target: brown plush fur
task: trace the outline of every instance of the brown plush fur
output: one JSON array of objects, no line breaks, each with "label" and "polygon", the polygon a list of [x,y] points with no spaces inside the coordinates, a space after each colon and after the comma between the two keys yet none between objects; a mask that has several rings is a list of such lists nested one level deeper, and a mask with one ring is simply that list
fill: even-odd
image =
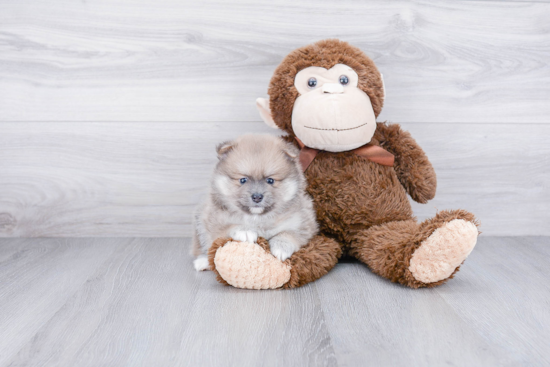
[{"label": "brown plush fur", "polygon": [[308,244],[285,261],[291,265],[291,277],[288,283],[286,283],[282,288],[291,288],[298,287],[313,281],[328,273],[336,264],[342,255],[342,250],[340,244],[336,241],[327,237],[321,236],[315,236]]},{"label": "brown plush fur", "polygon": [[[382,147],[395,155],[394,167],[383,166],[358,156],[351,152],[335,153],[320,151],[305,173],[309,185],[307,190],[313,199],[322,236],[317,237],[287,260],[293,266],[291,280],[286,284],[286,288],[300,286],[316,279],[325,274],[334,266],[341,255],[346,253],[355,257],[366,264],[376,273],[392,281],[414,288],[436,286],[453,277],[427,284],[416,280],[409,270],[410,260],[415,249],[437,229],[454,219],[463,219],[478,225],[473,215],[465,210],[442,211],[433,218],[418,224],[413,216],[407,193],[417,202],[424,203],[433,198],[436,190],[436,175],[426,155],[411,136],[397,125],[379,123],[371,143]],[[269,88],[271,112],[277,125],[288,134],[287,141],[297,144],[291,125],[292,110],[298,93],[294,86],[294,79],[297,72],[309,66],[319,66],[329,68],[340,62],[353,68],[359,76],[359,87],[370,97],[376,117],[380,113],[383,103],[382,80],[374,63],[360,50],[344,42],[336,40],[326,40],[296,50],[290,53],[276,70]]]},{"label": "brown plush fur", "polygon": [[420,245],[427,238],[438,228],[454,219],[463,219],[478,224],[472,214],[464,210],[454,210],[452,211],[441,211],[434,217],[419,224],[414,220],[396,221],[374,226],[358,232],[350,248],[349,254],[364,262],[377,274],[389,279],[393,282],[398,282],[413,288],[437,286],[452,278],[459,269],[458,266],[451,276],[440,281],[427,284],[419,281],[414,278],[409,270],[410,260],[414,252]]},{"label": "brown plush fur", "polygon": [[[365,263],[376,273],[394,282],[398,282],[413,288],[436,286],[453,277],[427,284],[416,280],[408,270],[410,259],[416,248],[438,228],[454,219],[463,219],[478,224],[473,214],[463,210],[443,211],[419,225],[415,220],[406,194],[409,193],[414,200],[423,203],[433,198],[436,190],[436,175],[427,157],[408,132],[404,132],[398,125],[390,125],[378,123],[377,130],[371,144],[380,145],[396,156],[394,167],[383,166],[369,161],[350,152],[334,153],[320,152],[305,173],[308,183],[307,191],[313,197],[321,232],[334,237],[339,241],[344,251]],[[293,255],[290,260],[296,261],[295,257],[306,256],[302,253]],[[292,136],[287,136],[287,141],[293,141]]]}]

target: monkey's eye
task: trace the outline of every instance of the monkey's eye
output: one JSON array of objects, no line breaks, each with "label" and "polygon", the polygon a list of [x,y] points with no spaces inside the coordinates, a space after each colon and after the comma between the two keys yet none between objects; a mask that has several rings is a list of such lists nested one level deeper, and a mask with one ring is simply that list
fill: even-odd
[{"label": "monkey's eye", "polygon": [[349,80],[347,76],[345,75],[341,75],[343,76],[340,76],[339,80],[340,84],[345,85],[347,85],[349,82]]},{"label": "monkey's eye", "polygon": [[242,178],[239,180],[241,184],[245,184],[247,182],[247,178]]},{"label": "monkey's eye", "polygon": [[273,185],[275,180],[272,178],[267,178],[266,181],[268,184]]},{"label": "monkey's eye", "polygon": [[316,78],[313,77],[308,80],[308,87],[311,88],[315,88],[317,84],[317,82]]}]

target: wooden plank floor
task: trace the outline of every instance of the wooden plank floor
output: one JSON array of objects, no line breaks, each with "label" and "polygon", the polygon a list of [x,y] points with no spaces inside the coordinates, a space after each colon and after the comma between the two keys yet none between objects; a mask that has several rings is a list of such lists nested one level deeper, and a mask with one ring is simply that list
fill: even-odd
[{"label": "wooden plank floor", "polygon": [[411,290],[379,278],[360,263],[344,262],[319,281],[295,290],[277,291],[251,291],[222,286],[216,282],[211,272],[197,273],[192,269],[188,239],[175,238],[61,239],[0,239],[0,366],[304,366],[308,365],[353,366],[361,365],[456,366],[549,365],[550,352],[546,344],[550,338],[550,268],[550,237],[482,237],[478,245],[455,279],[435,289]]}]

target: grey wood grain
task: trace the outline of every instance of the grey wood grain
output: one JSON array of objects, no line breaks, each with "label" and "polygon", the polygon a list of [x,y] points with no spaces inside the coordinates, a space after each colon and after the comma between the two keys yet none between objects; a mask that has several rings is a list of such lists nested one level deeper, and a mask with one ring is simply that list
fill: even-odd
[{"label": "grey wood grain", "polygon": [[374,365],[453,365],[457,366],[490,365],[528,366],[547,365],[550,355],[547,346],[550,327],[548,308],[550,293],[547,280],[550,273],[546,265],[550,257],[550,238],[502,238],[481,236],[478,244],[455,278],[442,286],[431,289],[413,290],[395,285],[370,273],[362,263],[340,266],[315,283],[325,312],[325,318],[339,365],[356,365],[358,360],[369,360]]},{"label": "grey wood grain", "polygon": [[[0,143],[0,236],[147,236],[190,236],[191,212],[208,187],[210,174],[217,160],[214,148],[217,143],[248,132],[278,133],[260,123],[82,123],[21,123],[4,123]],[[550,135],[550,125],[538,124],[506,125],[482,124],[403,124],[426,151],[434,165],[438,176],[438,191],[435,199],[426,205],[414,204],[415,213],[422,219],[433,216],[437,210],[456,208],[468,209],[477,215],[482,223],[481,230],[488,235],[550,235],[548,204],[550,200],[550,148],[545,137]]]},{"label": "grey wood grain", "polygon": [[0,241],[0,366],[4,366],[48,321],[85,282],[116,248],[116,242],[126,242],[126,239],[111,240],[36,239],[25,241],[14,241],[17,248],[4,241]]},{"label": "grey wood grain", "polygon": [[316,289],[309,285],[289,292],[281,291],[261,291],[241,290],[212,283],[213,274],[204,274],[210,281],[198,295],[192,313],[191,322],[180,347],[182,352],[176,360],[178,364],[193,366],[258,366],[338,366],[334,353],[330,337],[325,326],[324,316]]},{"label": "grey wood grain", "polygon": [[[516,237],[512,238],[492,238],[482,240],[466,263],[452,286],[437,288],[437,292],[463,320],[476,329],[485,339],[507,351],[507,364],[514,365],[546,366],[550,364],[550,357],[548,345],[550,338],[550,286],[548,282],[550,275],[548,264],[550,260],[550,238]],[[471,288],[472,282],[478,285],[476,291]]]},{"label": "grey wood grain", "polygon": [[248,0],[231,1],[131,0],[80,2],[62,0],[0,2],[0,121],[257,121],[254,99],[266,95],[268,82],[274,69],[290,50],[320,39],[337,37],[357,45],[373,58],[385,76],[387,91],[386,106],[380,118],[401,122],[461,123],[466,122],[520,123],[525,122],[548,123],[550,114],[550,35],[548,26],[550,4],[546,2],[483,1],[327,1],[288,1],[252,2]]},{"label": "grey wood grain", "polygon": [[549,235],[550,227],[546,225],[550,220],[547,213],[550,202],[550,188],[547,183],[550,179],[550,147],[545,141],[550,131],[550,125],[525,125],[507,126],[496,124],[477,125],[473,124],[456,124],[451,127],[432,124],[403,124],[404,128],[410,131],[427,153],[436,170],[438,185],[436,197],[425,205],[412,202],[414,211],[421,220],[434,216],[438,210],[463,208],[473,212],[481,222],[481,232],[490,235]]},{"label": "grey wood grain", "polygon": [[10,366],[40,365],[47,360],[49,365],[66,366],[106,366],[123,365],[164,366],[173,365],[173,361],[179,352],[179,342],[187,329],[196,295],[201,284],[199,275],[191,266],[187,241],[180,239],[161,240],[135,239],[111,245],[115,250],[109,261],[95,271],[88,280],[36,334],[11,362]]},{"label": "grey wood grain", "polygon": [[437,365],[470,366],[545,366],[550,360],[550,351],[546,348],[550,327],[548,311],[550,296],[549,278],[550,237],[526,237],[514,238],[481,236],[477,246],[454,279],[437,288],[413,290],[389,282],[373,274],[362,263],[342,262],[317,282],[295,290],[249,291],[219,285],[211,272],[196,273],[192,267],[188,239],[0,239],[0,366],[230,366],[300,366],[339,365],[414,366]]},{"label": "grey wood grain", "polygon": [[326,326],[329,331],[339,366],[357,366],[359,361],[368,361],[370,366],[439,366],[445,365],[462,366],[489,366],[504,365],[506,350],[490,343],[482,338],[466,321],[462,320],[434,290],[413,290],[393,284],[371,273],[364,264],[354,263],[336,267],[329,275],[316,282],[325,316]]},{"label": "grey wood grain", "polygon": [[290,292],[254,292],[225,287],[215,281],[212,272],[198,273],[192,268],[188,242],[177,239],[135,239],[128,243],[112,244],[116,251],[66,303],[36,334],[8,365],[15,366],[42,365],[46,360],[48,365],[71,366],[116,366],[120,365],[145,366],[226,366],[289,365],[336,365],[329,338],[323,323],[323,317],[315,289],[309,286]]}]

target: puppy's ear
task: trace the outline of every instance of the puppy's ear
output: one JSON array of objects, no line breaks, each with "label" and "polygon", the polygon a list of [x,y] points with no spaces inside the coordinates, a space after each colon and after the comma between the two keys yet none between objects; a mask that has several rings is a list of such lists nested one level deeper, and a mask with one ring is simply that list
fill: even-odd
[{"label": "puppy's ear", "polygon": [[226,141],[217,145],[216,149],[218,157],[218,159],[222,159],[234,148],[235,144],[233,141]]},{"label": "puppy's ear", "polygon": [[297,158],[298,157],[300,153],[299,149],[292,144],[290,143],[284,142],[283,148],[283,152],[288,156],[293,159]]}]

